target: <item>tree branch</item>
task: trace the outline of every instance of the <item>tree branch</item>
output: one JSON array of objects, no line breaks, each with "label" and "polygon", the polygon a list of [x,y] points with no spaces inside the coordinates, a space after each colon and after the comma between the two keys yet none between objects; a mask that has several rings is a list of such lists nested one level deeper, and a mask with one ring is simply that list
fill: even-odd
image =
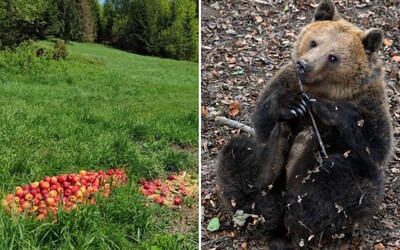
[{"label": "tree branch", "polygon": [[220,116],[216,116],[216,118],[214,118],[222,124],[224,124],[230,127],[236,128],[248,133],[252,135],[253,136],[255,136],[255,132],[254,129],[242,123],[229,119],[225,117]]}]

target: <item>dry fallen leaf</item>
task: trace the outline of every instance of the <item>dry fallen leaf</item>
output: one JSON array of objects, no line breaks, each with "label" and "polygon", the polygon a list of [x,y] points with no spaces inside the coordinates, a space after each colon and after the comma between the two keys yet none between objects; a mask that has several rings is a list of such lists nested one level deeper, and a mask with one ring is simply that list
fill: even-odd
[{"label": "dry fallen leaf", "polygon": [[380,222],[385,226],[385,227],[390,229],[393,230],[395,226],[395,224],[391,221],[385,220],[385,219]]},{"label": "dry fallen leaf", "polygon": [[236,200],[235,199],[231,199],[231,204],[233,208],[236,207]]},{"label": "dry fallen leaf", "polygon": [[400,62],[400,56],[396,55],[397,56],[393,56],[392,59],[396,62]]},{"label": "dry fallen leaf", "polygon": [[255,19],[256,19],[256,23],[261,23],[263,20],[261,16],[256,16]]},{"label": "dry fallen leaf", "polygon": [[386,40],[385,38],[383,42],[385,46],[391,46],[393,44],[393,40],[386,38]]},{"label": "dry fallen leaf", "polygon": [[381,243],[377,243],[379,244],[375,244],[374,247],[375,250],[385,250],[385,246]]},{"label": "dry fallen leaf", "polygon": [[201,113],[203,117],[206,117],[208,113],[207,109],[205,109],[207,108],[203,106],[201,110]]},{"label": "dry fallen leaf", "polygon": [[369,18],[367,17],[365,17],[361,19],[361,21],[364,25],[368,25],[369,23]]},{"label": "dry fallen leaf", "polygon": [[229,114],[233,117],[235,117],[239,112],[239,106],[240,106],[239,102],[235,101],[230,101],[229,104]]}]

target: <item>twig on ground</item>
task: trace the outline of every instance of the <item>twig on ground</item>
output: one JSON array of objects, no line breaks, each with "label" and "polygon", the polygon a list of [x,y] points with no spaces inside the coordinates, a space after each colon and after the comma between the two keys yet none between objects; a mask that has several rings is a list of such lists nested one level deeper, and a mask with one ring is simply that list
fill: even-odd
[{"label": "twig on ground", "polygon": [[[261,0],[250,0],[250,2],[261,4],[269,4],[271,3]],[[245,2],[247,2],[246,0]]]},{"label": "twig on ground", "polygon": [[242,123],[229,119],[225,117],[220,116],[216,116],[216,118],[215,119],[221,123],[226,125],[230,127],[236,128],[248,133],[253,136],[255,136],[255,130],[252,128]]}]

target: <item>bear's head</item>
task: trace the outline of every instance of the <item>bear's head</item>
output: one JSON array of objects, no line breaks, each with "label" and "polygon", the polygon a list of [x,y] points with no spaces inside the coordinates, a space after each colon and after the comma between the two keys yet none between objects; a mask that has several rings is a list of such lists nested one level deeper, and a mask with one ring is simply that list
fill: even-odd
[{"label": "bear's head", "polygon": [[296,72],[302,83],[305,91],[318,96],[336,99],[347,99],[358,93],[376,84],[382,84],[382,71],[377,51],[380,47],[382,43],[383,37],[382,31],[378,29],[362,30],[349,22],[341,18],[332,0],[322,0],[315,11],[314,22],[304,27],[301,31],[295,43],[292,54],[292,58]]}]

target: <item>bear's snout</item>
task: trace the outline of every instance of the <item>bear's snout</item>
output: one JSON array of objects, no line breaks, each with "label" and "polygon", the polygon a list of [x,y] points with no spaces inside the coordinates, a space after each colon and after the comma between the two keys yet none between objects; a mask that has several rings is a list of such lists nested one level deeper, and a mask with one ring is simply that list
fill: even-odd
[{"label": "bear's snout", "polygon": [[310,69],[310,65],[305,61],[304,60],[300,60],[296,62],[295,67],[296,70],[298,74],[303,74],[307,73]]}]

